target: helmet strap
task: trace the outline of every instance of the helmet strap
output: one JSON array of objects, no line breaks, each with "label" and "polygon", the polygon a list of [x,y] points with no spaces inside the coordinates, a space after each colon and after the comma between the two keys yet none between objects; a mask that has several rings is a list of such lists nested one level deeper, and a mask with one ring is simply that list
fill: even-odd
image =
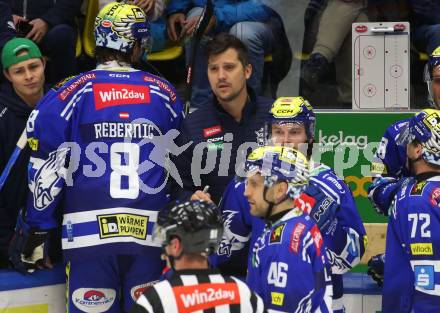
[{"label": "helmet strap", "polygon": [[314,143],[315,142],[313,138],[308,142],[307,152],[306,155],[307,156],[307,160],[310,160],[312,156]]},{"label": "helmet strap", "polygon": [[278,205],[287,199],[287,195],[277,202],[269,201],[267,198],[267,192],[269,188],[266,186],[264,186],[263,194],[263,198],[268,204],[267,210],[265,216],[264,215],[264,220],[268,220],[271,215],[272,212],[274,207],[277,205]]}]

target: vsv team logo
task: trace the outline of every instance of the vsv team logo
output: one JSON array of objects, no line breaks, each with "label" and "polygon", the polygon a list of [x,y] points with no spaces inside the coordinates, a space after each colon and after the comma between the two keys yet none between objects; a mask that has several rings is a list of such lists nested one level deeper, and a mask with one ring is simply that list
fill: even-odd
[{"label": "vsv team logo", "polygon": [[113,289],[95,288],[97,289],[85,288],[79,288],[74,291],[72,295],[72,300],[75,306],[79,309],[88,312],[92,313],[105,312],[111,307],[114,302],[116,295],[116,291]]}]

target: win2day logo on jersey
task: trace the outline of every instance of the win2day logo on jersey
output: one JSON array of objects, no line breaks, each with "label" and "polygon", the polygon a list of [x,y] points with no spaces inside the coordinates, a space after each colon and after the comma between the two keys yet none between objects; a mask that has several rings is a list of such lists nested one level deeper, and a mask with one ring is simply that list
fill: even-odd
[{"label": "win2day logo on jersey", "polygon": [[230,304],[240,304],[240,297],[238,287],[235,283],[202,283],[197,285],[179,286],[174,287],[173,291],[175,295],[178,309],[178,312],[186,313],[210,309],[218,306]]},{"label": "win2day logo on jersey", "polygon": [[107,238],[118,237],[131,237],[145,240],[147,235],[148,217],[139,215],[129,214],[113,214],[109,215],[103,215],[97,216],[99,225],[100,235],[101,239]]},{"label": "win2day logo on jersey", "polygon": [[93,85],[93,90],[95,105],[95,109],[99,110],[114,106],[126,105],[135,104],[150,104],[150,96],[149,87],[144,85],[120,84],[114,84],[98,83]]}]

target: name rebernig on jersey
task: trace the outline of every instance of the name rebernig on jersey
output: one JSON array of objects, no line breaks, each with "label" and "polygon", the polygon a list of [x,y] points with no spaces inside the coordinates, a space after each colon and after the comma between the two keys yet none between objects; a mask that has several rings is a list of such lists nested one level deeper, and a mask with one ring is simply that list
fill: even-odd
[{"label": "name rebernig on jersey", "polygon": [[133,123],[111,122],[102,122],[100,123],[94,123],[95,139],[106,138],[125,138],[142,139],[144,138],[153,139],[153,137],[159,135],[157,131],[153,125],[146,123]]}]

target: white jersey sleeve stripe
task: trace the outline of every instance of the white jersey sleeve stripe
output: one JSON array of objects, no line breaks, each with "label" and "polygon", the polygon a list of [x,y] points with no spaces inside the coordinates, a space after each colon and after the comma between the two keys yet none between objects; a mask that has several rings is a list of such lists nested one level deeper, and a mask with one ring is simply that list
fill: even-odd
[{"label": "white jersey sleeve stripe", "polygon": [[333,190],[323,182],[313,177],[311,177],[310,180],[317,184],[320,188],[326,195],[331,197],[335,199],[336,200],[339,205],[340,203],[340,198],[338,194],[333,191],[335,190]]}]

